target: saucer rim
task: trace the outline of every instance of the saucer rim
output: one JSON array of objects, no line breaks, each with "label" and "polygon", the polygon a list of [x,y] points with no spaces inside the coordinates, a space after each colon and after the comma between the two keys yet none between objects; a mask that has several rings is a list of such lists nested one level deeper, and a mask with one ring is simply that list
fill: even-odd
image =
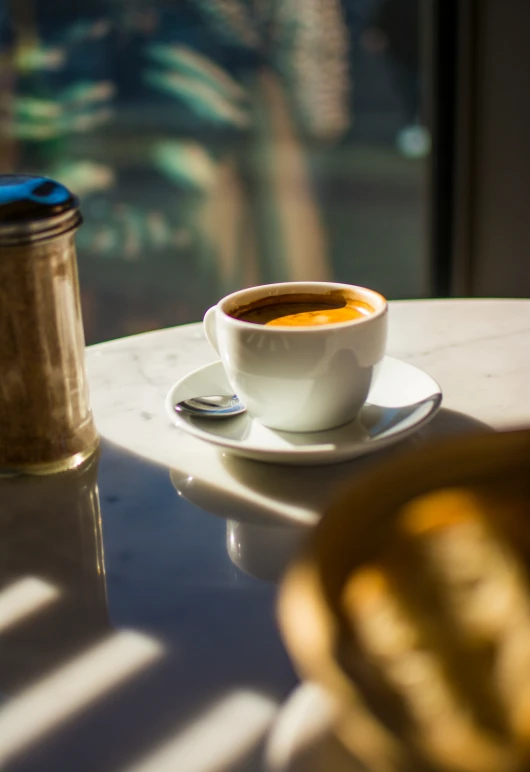
[{"label": "saucer rim", "polygon": [[[442,389],[436,380],[422,368],[395,357],[385,356],[381,362],[390,361],[399,362],[427,376],[433,384],[432,403],[430,411],[418,421],[402,430],[387,436],[369,438],[364,441],[341,446],[330,447],[330,442],[317,445],[298,446],[294,448],[282,448],[270,449],[260,445],[245,446],[240,441],[209,433],[193,424],[175,412],[173,394],[181,385],[200,372],[222,366],[221,360],[216,360],[193,370],[173,383],[167,393],[165,400],[165,411],[174,426],[190,435],[238,456],[273,463],[293,463],[297,464],[312,463],[334,463],[365,455],[396,443],[415,433],[433,419],[441,406],[443,398]],[[250,421],[258,420],[249,416]]]}]

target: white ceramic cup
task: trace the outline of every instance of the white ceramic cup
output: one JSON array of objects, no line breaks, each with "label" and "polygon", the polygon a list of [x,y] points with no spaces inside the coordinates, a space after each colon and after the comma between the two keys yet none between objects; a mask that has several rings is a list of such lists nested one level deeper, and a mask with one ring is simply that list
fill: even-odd
[{"label": "white ceramic cup", "polygon": [[[374,374],[374,369],[384,356],[387,336],[387,302],[379,293],[366,288],[330,282],[290,282],[251,287],[226,296],[206,312],[204,319],[204,333],[222,361],[229,383],[250,414],[264,425],[278,430],[297,432],[318,431],[337,427],[355,418],[366,400]],[[371,306],[374,312],[353,321],[315,326],[286,327],[260,325],[234,318],[231,313],[264,297],[303,293],[308,294],[328,295],[338,291],[353,300],[357,299]]]}]

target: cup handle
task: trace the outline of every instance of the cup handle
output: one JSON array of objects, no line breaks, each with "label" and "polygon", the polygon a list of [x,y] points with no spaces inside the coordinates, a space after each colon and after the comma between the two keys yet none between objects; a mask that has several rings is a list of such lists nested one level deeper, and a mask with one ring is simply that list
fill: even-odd
[{"label": "cup handle", "polygon": [[216,326],[216,312],[217,306],[213,306],[206,311],[203,320],[203,327],[207,340],[217,353],[219,356],[219,351]]}]

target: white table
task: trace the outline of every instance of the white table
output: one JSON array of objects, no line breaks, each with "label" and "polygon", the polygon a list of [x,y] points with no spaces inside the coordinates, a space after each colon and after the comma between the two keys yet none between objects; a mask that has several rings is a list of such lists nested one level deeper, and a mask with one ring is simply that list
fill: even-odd
[{"label": "white table", "polygon": [[[277,579],[343,480],[380,461],[382,453],[335,466],[301,468],[276,466],[231,457],[178,431],[164,414],[164,397],[173,381],[215,358],[197,324],[101,344],[87,350],[91,396],[102,443],[102,456],[80,476],[0,480],[1,583],[14,582],[8,592],[0,585],[1,660],[0,665],[0,768],[20,772],[67,771],[86,772],[270,772],[264,746],[282,769],[321,772],[351,770],[351,762],[329,734],[314,734],[325,726],[325,703],[307,684],[300,687],[274,621]],[[383,452],[394,453],[443,433],[530,425],[530,301],[424,301],[392,303],[389,352],[425,369],[439,381],[444,393],[444,406],[432,422],[413,437]],[[311,732],[312,746],[304,755],[294,727]],[[102,569],[101,533],[106,576]]]},{"label": "white table", "polygon": [[[195,368],[213,361],[216,356],[205,339],[199,323],[93,346],[88,350],[88,357],[92,402],[98,426],[103,437],[145,458],[171,468],[174,481],[183,494],[204,508],[224,516],[249,520],[262,516],[309,524],[319,517],[340,481],[363,467],[357,462],[311,470],[276,467],[223,456],[216,448],[184,434],[169,424],[163,408],[164,398],[171,384]],[[499,429],[530,423],[530,300],[455,300],[451,301],[408,301],[391,303],[388,353],[425,369],[440,383],[444,395],[442,412],[412,442],[421,441],[436,434],[489,427]]]}]

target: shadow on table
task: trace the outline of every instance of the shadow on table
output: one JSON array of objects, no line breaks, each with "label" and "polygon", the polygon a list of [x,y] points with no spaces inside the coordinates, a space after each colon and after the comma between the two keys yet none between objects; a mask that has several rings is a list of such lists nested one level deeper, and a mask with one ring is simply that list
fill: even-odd
[{"label": "shadow on table", "polygon": [[432,421],[411,438],[412,441],[423,441],[455,434],[469,433],[488,432],[494,431],[491,426],[479,420],[460,412],[448,409],[442,407]]},{"label": "shadow on table", "polygon": [[[104,444],[97,485],[94,466],[85,476],[35,480],[0,480],[0,525],[3,586],[18,593],[15,604],[7,592],[4,622],[11,616],[11,629],[3,632],[3,704],[0,710],[0,756],[13,772],[74,768],[79,772],[126,772],[142,756],[151,761],[161,753],[181,761],[193,748],[202,764],[204,743],[195,743],[196,734],[206,732],[217,755],[214,739],[219,731],[241,743],[228,749],[221,770],[255,770],[260,738],[294,679],[271,620],[272,597],[264,586],[254,593],[235,571],[227,571],[228,558],[247,574],[275,582],[339,486],[370,464],[432,438],[462,431],[484,431],[489,427],[459,414],[443,409],[430,425],[406,442],[373,456],[340,465],[307,469],[264,464],[226,456],[223,460],[230,479],[246,492],[253,508],[245,524],[237,517],[247,506],[226,489],[212,488],[207,471],[180,492],[194,504],[218,514],[233,513],[226,524],[224,545],[221,522],[187,506],[177,508],[166,469]],[[110,614],[108,614],[100,539],[99,503],[101,499],[104,523]],[[281,518],[284,507],[301,514],[298,523]],[[247,643],[251,632],[260,641],[251,657]],[[261,676],[250,690],[243,687],[253,673]],[[276,668],[273,688],[268,673],[273,663]],[[178,489],[178,470],[172,471],[172,480]],[[229,652],[236,652],[228,668]],[[152,706],[146,719],[145,705]]]},{"label": "shadow on table", "polygon": [[420,444],[460,433],[492,431],[486,424],[456,411],[441,409],[433,420],[416,434],[391,447],[365,457],[340,464],[310,467],[262,463],[223,453],[223,464],[234,486],[213,484],[209,479],[207,468],[202,477],[184,475],[177,469],[171,469],[171,479],[179,494],[195,505],[227,520],[227,551],[233,563],[249,575],[277,582],[307,536],[308,528],[315,524],[340,489],[369,466],[383,461]]},{"label": "shadow on table", "polygon": [[[370,465],[377,463],[425,442],[460,433],[493,431],[488,425],[461,413],[442,408],[431,422],[414,435],[393,446],[354,460],[333,465],[314,466],[308,467],[265,463],[246,459],[227,453],[222,454],[223,464],[228,474],[237,484],[237,494],[229,485],[222,487],[211,482],[206,468],[203,476],[190,478],[174,467],[171,471],[171,479],[179,494],[201,508],[227,519],[233,519],[266,525],[283,524],[297,525],[301,527],[313,525],[341,484]],[[248,496],[241,497],[241,485]]]},{"label": "shadow on table", "polygon": [[[261,742],[277,708],[297,682],[272,620],[273,588],[251,591],[250,580],[236,572],[226,554],[223,523],[183,502],[179,507],[165,467],[147,462],[103,441],[101,458],[62,476],[0,478],[0,631],[2,642],[0,669],[0,769],[15,772],[74,769],[78,772],[136,772],[146,769],[213,769],[223,772],[253,772],[260,768]],[[106,582],[103,566],[102,532],[105,543]],[[250,635],[258,629],[257,640],[249,647]]]},{"label": "shadow on table", "polygon": [[97,489],[98,455],[94,456],[77,469],[59,474],[40,476],[13,476],[0,478],[0,631],[2,635],[2,656],[0,660],[0,691],[8,694],[16,691],[65,659],[74,655],[80,648],[92,645],[111,631],[108,618],[99,498]]},{"label": "shadow on table", "polygon": [[[287,503],[301,506],[306,505],[314,511],[316,520],[326,508],[333,497],[343,484],[351,479],[368,467],[393,457],[428,441],[460,433],[491,431],[490,427],[483,423],[458,412],[442,408],[432,422],[412,436],[392,446],[351,461],[338,464],[313,467],[287,466],[257,462],[226,454],[222,457],[228,473],[251,490],[280,504]],[[195,491],[199,487],[196,480]]]}]

